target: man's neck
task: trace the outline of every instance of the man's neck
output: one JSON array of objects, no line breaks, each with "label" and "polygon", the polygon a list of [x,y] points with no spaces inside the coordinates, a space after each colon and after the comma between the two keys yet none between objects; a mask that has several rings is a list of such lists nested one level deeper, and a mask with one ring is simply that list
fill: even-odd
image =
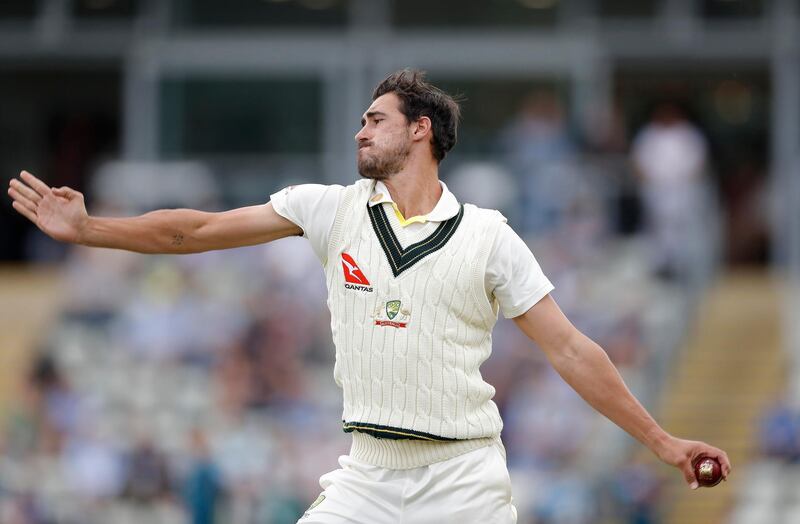
[{"label": "man's neck", "polygon": [[424,216],[431,212],[436,206],[443,192],[438,176],[438,169],[413,169],[408,165],[403,171],[383,181],[387,188],[391,197],[404,217],[408,219],[417,216]]}]

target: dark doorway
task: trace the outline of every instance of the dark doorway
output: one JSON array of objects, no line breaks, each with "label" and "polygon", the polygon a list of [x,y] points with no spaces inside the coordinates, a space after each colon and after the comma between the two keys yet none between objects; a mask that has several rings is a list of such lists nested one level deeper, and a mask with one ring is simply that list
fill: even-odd
[{"label": "dark doorway", "polygon": [[[85,193],[87,178],[98,162],[107,157],[117,156],[119,151],[120,102],[120,75],[118,70],[110,67],[82,66],[71,67],[42,65],[38,66],[8,64],[0,70],[0,98],[3,102],[0,112],[0,166],[4,185],[22,169],[30,170],[52,186],[67,185]],[[0,210],[0,261],[18,261],[36,257],[35,239],[36,228],[12,209],[10,198],[4,198]]]}]

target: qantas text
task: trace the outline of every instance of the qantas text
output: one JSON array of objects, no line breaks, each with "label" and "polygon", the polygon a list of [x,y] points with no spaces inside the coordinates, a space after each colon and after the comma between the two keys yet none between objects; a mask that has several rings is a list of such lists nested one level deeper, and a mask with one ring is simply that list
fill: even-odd
[{"label": "qantas text", "polygon": [[348,289],[365,292],[373,292],[373,288],[369,286],[367,286],[356,284],[345,283],[345,288]]}]

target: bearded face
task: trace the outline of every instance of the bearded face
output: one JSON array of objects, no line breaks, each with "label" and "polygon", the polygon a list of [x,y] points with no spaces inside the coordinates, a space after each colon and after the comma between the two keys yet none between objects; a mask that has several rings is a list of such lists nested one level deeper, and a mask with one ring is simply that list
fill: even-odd
[{"label": "bearded face", "polygon": [[360,143],[357,158],[358,171],[362,177],[379,180],[385,180],[396,174],[402,170],[411,150],[411,141],[406,129],[404,128],[397,133],[386,135],[382,138],[377,136],[371,140]]},{"label": "bearded face", "polygon": [[404,167],[411,152],[413,143],[410,125],[407,118],[400,110],[400,101],[394,93],[388,93],[376,99],[364,115],[361,122],[362,128],[355,137],[358,148],[357,159],[358,171],[362,177],[379,180],[385,180],[400,172]]}]

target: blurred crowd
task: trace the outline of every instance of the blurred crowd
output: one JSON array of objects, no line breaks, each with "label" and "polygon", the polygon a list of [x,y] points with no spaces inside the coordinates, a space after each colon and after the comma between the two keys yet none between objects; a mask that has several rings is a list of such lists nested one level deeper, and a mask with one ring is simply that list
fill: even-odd
[{"label": "blurred crowd", "polygon": [[[12,524],[174,523],[294,523],[319,492],[318,476],[336,467],[336,457],[348,451],[349,437],[340,429],[341,399],[332,377],[333,354],[322,269],[303,239],[288,239],[276,243],[231,251],[168,257],[83,248],[71,249],[64,267],[70,305],[31,366],[25,393],[5,422],[0,459],[0,522]],[[709,153],[705,137],[677,104],[658,105],[650,121],[629,137],[615,120],[592,140],[577,140],[556,93],[541,91],[526,99],[517,118],[498,135],[494,155],[446,166],[445,179],[459,199],[502,210],[526,240],[556,289],[554,297],[576,325],[603,346],[633,391],[646,403],[654,399],[699,289],[710,276],[717,257],[716,203],[709,179]],[[496,388],[520,524],[654,523],[663,480],[631,450],[631,440],[594,412],[558,377],[538,350],[509,321],[501,320],[494,331],[494,355],[481,367],[484,378]],[[133,214],[145,210],[96,192],[93,213]],[[777,413],[770,423],[783,428],[785,420]],[[783,440],[771,446],[784,454]],[[794,459],[798,460],[796,418]]]},{"label": "blurred crowd", "polygon": [[797,522],[800,518],[800,494],[796,488],[800,473],[800,403],[790,394],[782,394],[769,405],[762,415],[757,430],[756,448],[753,461],[749,465],[747,474],[733,513],[732,524],[747,524],[751,522]]}]

